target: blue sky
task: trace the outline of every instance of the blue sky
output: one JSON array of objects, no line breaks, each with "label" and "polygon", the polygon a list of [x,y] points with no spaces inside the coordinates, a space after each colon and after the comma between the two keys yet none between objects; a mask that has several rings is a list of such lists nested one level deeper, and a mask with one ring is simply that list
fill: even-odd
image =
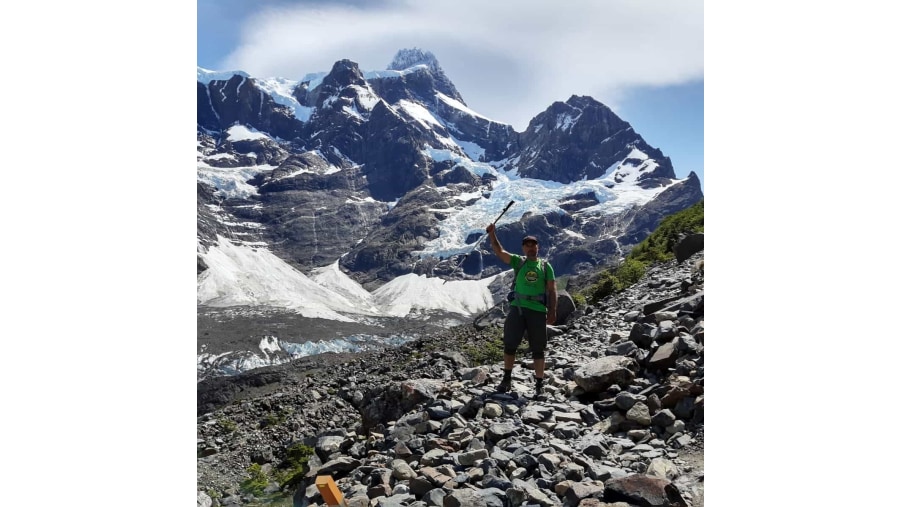
[{"label": "blue sky", "polygon": [[364,71],[385,69],[399,48],[417,47],[433,52],[469,107],[488,117],[524,130],[528,121],[555,101],[564,101],[572,95],[589,95],[610,107],[648,141],[672,159],[678,178],[695,171],[703,182],[704,156],[704,73],[703,2],[693,1],[649,5],[629,0],[569,1],[561,6],[538,0],[466,0],[419,2],[411,0],[354,1],[284,0],[197,0],[197,66],[213,70],[243,70],[256,77],[282,77],[296,80],[308,73],[328,71],[336,60],[347,58],[357,62]]}]

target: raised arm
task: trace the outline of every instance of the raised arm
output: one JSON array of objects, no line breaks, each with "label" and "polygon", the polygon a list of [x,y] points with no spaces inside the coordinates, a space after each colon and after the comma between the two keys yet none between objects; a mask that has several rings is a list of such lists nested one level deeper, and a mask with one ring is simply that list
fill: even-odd
[{"label": "raised arm", "polygon": [[490,239],[492,248],[497,257],[506,264],[510,264],[511,260],[511,257],[510,253],[504,250],[496,237],[495,224],[492,223],[485,227]]}]

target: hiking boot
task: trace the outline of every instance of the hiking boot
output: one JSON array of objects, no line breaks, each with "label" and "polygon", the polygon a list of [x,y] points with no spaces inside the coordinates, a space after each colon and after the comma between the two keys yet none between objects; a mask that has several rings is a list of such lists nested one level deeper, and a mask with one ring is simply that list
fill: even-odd
[{"label": "hiking boot", "polygon": [[544,401],[542,400],[546,400],[546,396],[542,394],[543,390],[543,379],[538,379],[535,384],[535,392],[534,399]]},{"label": "hiking boot", "polygon": [[504,393],[508,392],[511,388],[511,378],[504,378],[497,387],[496,391],[500,393]]}]

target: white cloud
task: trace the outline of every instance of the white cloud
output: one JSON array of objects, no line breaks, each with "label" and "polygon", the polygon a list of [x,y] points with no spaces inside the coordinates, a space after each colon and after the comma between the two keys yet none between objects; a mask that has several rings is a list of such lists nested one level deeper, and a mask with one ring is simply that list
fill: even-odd
[{"label": "white cloud", "polygon": [[255,77],[283,77],[298,80],[308,73],[330,70],[335,61],[346,58],[357,62],[363,70],[384,70],[398,49],[415,46],[433,52],[469,106],[487,116],[523,130],[529,120],[555,100],[565,100],[573,94],[589,95],[613,107],[630,86],[664,86],[703,78],[703,1],[649,2],[625,0],[549,2],[541,0],[456,0],[451,2],[400,0],[359,9],[345,6],[284,6],[267,8],[245,22],[238,47],[223,61],[223,68],[244,70]]}]

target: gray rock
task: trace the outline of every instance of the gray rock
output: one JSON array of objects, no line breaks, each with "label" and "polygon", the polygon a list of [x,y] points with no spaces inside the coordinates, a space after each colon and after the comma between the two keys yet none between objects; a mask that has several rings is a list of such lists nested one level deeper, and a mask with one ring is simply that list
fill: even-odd
[{"label": "gray rock", "polygon": [[455,363],[456,366],[465,368],[470,366],[468,359],[464,355],[457,351],[444,350],[436,353],[437,357],[448,359]]},{"label": "gray rock", "polygon": [[447,493],[441,489],[432,489],[423,495],[422,499],[427,505],[431,506],[442,507],[444,504],[444,499]]},{"label": "gray rock", "polygon": [[415,496],[407,493],[403,494],[395,494],[389,497],[381,497],[376,500],[376,507],[403,507],[416,500]]},{"label": "gray rock", "polygon": [[509,491],[515,489],[524,491],[525,495],[527,501],[535,503],[542,506],[554,506],[559,504],[558,500],[555,501],[540,489],[527,482],[520,479],[514,479],[513,484],[514,488],[507,490],[507,496],[509,496]]},{"label": "gray rock", "polygon": [[588,393],[601,392],[611,385],[616,384],[620,386],[628,385],[635,379],[635,373],[639,368],[637,362],[631,358],[620,356],[607,356],[590,362],[575,371],[575,383]]},{"label": "gray rock", "polygon": [[483,459],[489,456],[488,450],[484,449],[483,449],[462,453],[457,456],[457,459],[460,465],[467,466],[471,466],[475,464],[478,460]]},{"label": "gray rock", "polygon": [[674,480],[679,474],[679,469],[675,464],[667,459],[660,457],[651,460],[645,473],[648,475],[668,480]]},{"label": "gray rock", "polygon": [[326,462],[317,472],[318,475],[337,475],[342,472],[349,472],[361,465],[360,461],[349,457],[342,457]]},{"label": "gray rock", "polygon": [[494,488],[505,491],[512,486],[512,482],[504,478],[497,476],[493,474],[486,474],[482,479],[481,483],[483,487],[488,488]]},{"label": "gray rock", "polygon": [[494,403],[489,402],[485,404],[483,413],[485,417],[492,418],[500,417],[503,413],[503,409],[501,405]]},{"label": "gray rock", "polygon": [[503,464],[513,459],[513,454],[503,450],[495,446],[491,451],[490,457],[500,463]]},{"label": "gray rock", "polygon": [[644,426],[649,426],[652,422],[648,406],[642,402],[637,402],[632,408],[627,411],[626,415],[626,419],[635,422]]},{"label": "gray rock", "polygon": [[663,370],[675,367],[678,357],[678,352],[674,343],[670,342],[662,345],[654,352],[649,361],[648,366],[653,369],[658,370]]},{"label": "gray rock", "polygon": [[517,487],[511,487],[505,490],[508,499],[511,505],[518,506],[523,504],[528,498],[526,494],[524,489]]},{"label": "gray rock", "polygon": [[656,327],[645,323],[635,323],[632,327],[629,337],[630,342],[634,344],[635,346],[643,348],[648,348],[653,342],[655,330],[656,332]]},{"label": "gray rock", "polygon": [[633,407],[635,403],[639,401],[637,396],[631,393],[627,392],[623,392],[618,394],[615,398],[615,405],[619,408],[626,411]]},{"label": "gray rock", "polygon": [[665,320],[660,322],[658,326],[658,333],[656,337],[656,341],[661,342],[669,341],[677,335],[676,327],[675,323],[671,320]]},{"label": "gray rock", "polygon": [[212,507],[212,499],[204,492],[198,490],[197,499],[197,507]]},{"label": "gray rock", "polygon": [[564,290],[557,290],[557,315],[556,324],[557,326],[565,324],[571,315],[575,312],[576,308],[575,302],[568,292]]},{"label": "gray rock", "polygon": [[677,418],[688,420],[692,418],[695,410],[696,400],[693,396],[688,396],[678,401],[672,411],[672,412]]},{"label": "gray rock", "polygon": [[444,497],[443,502],[443,507],[488,507],[488,502],[474,490],[468,489],[457,489],[459,490],[454,490]]},{"label": "gray rock", "polygon": [[391,476],[399,480],[408,480],[414,478],[417,474],[407,462],[401,459],[395,459],[391,464],[392,471]]},{"label": "gray rock", "polygon": [[614,478],[605,482],[604,500],[608,502],[613,501],[622,501],[645,507],[686,507],[687,504],[677,488],[668,480],[641,474],[635,474],[620,478]]},{"label": "gray rock", "polygon": [[665,409],[658,412],[652,416],[651,420],[651,424],[665,428],[673,424],[677,419],[675,415],[670,409]]},{"label": "gray rock", "polygon": [[492,423],[489,427],[487,435],[489,439],[495,442],[501,440],[517,433],[519,428],[513,423],[509,422]]},{"label": "gray rock", "polygon": [[665,321],[674,321],[678,319],[678,315],[677,312],[667,311],[660,311],[653,314],[654,321],[659,324]]},{"label": "gray rock", "polygon": [[561,463],[562,459],[558,455],[551,453],[545,453],[538,456],[538,463],[544,466],[550,474],[554,473]]},{"label": "gray rock", "polygon": [[326,459],[334,453],[339,451],[345,439],[345,435],[330,435],[326,434],[319,437],[315,446],[315,450],[322,459]]},{"label": "gray rock", "polygon": [[564,496],[569,505],[579,505],[584,499],[591,498],[602,499],[604,494],[604,486],[603,482],[584,483],[585,482],[576,482],[569,487]]},{"label": "gray rock", "polygon": [[460,368],[457,373],[461,380],[468,381],[475,385],[482,385],[489,379],[486,370],[481,367],[475,367],[473,368]]}]

